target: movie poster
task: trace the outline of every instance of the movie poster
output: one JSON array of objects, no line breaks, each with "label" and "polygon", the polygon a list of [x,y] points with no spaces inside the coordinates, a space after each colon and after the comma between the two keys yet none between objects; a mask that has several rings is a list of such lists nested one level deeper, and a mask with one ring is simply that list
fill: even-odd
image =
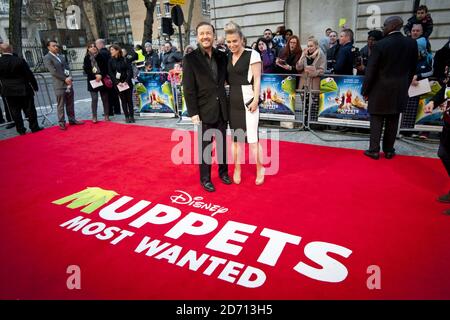
[{"label": "movie poster", "polygon": [[367,109],[368,105],[361,93],[364,77],[360,76],[329,76],[327,77],[322,77],[320,84],[319,110],[318,115],[318,121],[336,124],[365,126],[369,127],[369,114]]},{"label": "movie poster", "polygon": [[167,78],[167,74],[157,73],[140,73],[138,79],[142,85],[140,89],[136,88],[139,95],[139,108],[141,116],[152,116],[175,117],[175,98],[170,81]]},{"label": "movie poster", "polygon": [[261,78],[261,93],[260,116],[261,119],[270,119],[291,120],[295,120],[296,77],[289,75],[263,74]]},{"label": "movie poster", "polygon": [[[438,107],[434,108],[433,113],[424,113],[424,108],[426,104],[430,101],[441,88],[441,85],[436,81],[430,81],[431,92],[421,96],[419,100],[417,114],[416,118],[415,129],[427,131],[441,131],[444,124],[443,119],[443,113],[445,109],[444,103]],[[446,90],[446,97],[449,98],[450,96],[450,90]]]}]

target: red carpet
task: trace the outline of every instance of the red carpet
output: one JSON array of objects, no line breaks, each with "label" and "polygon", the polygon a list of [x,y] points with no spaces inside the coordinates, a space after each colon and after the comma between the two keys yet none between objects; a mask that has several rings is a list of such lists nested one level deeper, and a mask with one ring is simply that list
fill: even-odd
[{"label": "red carpet", "polygon": [[[446,174],[438,159],[399,156],[392,160],[374,161],[363,156],[361,151],[280,142],[280,167],[277,176],[267,176],[264,186],[255,186],[254,166],[245,166],[241,184],[228,186],[219,183],[215,165],[212,177],[218,192],[208,194],[199,186],[197,165],[175,165],[170,160],[171,149],[178,143],[170,139],[172,130],[100,122],[70,128],[65,133],[53,127],[38,133],[0,141],[2,177],[0,196],[1,211],[0,240],[0,299],[450,299],[450,217],[441,213],[448,207],[435,201],[436,196],[448,190]],[[88,188],[95,187],[118,193],[108,203],[90,213],[82,212],[83,207],[72,209],[52,202]],[[100,210],[125,196],[134,198],[117,211],[122,212],[141,201],[145,208],[123,220],[110,220],[120,215],[100,215]],[[175,190],[182,190],[210,205],[217,205],[213,210],[228,208],[227,212],[214,214],[203,207],[171,202],[171,196],[181,194]],[[90,219],[94,225],[75,231],[59,225],[79,216]],[[66,283],[73,272],[66,269],[72,265],[79,266],[81,290],[68,290]],[[136,252],[138,245],[158,239],[161,251],[146,256],[147,249]],[[107,227],[118,227],[90,235],[103,224]],[[150,216],[158,208],[165,208],[169,212]],[[379,272],[372,276],[369,266],[379,266]],[[369,290],[368,280],[382,288]]]}]

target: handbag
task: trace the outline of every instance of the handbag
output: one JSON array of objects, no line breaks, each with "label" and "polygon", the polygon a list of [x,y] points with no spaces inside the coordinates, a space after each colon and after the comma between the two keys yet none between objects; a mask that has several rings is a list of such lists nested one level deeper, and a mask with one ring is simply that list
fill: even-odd
[{"label": "handbag", "polygon": [[107,75],[103,78],[103,82],[106,88],[110,89],[114,86],[113,85],[111,78],[110,79],[109,75]]}]

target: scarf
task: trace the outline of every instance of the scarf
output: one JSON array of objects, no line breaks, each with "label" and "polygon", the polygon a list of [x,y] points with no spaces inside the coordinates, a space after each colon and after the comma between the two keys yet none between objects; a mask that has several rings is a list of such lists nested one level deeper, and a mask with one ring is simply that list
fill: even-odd
[{"label": "scarf", "polygon": [[311,54],[310,55],[308,51],[308,54],[306,56],[307,65],[312,65],[314,61],[317,57],[319,53],[319,50],[321,49],[317,49]]},{"label": "scarf", "polygon": [[100,74],[100,70],[98,66],[97,62],[95,58],[96,58],[96,55],[93,55],[89,53],[92,69],[92,73],[95,75],[96,74]]}]

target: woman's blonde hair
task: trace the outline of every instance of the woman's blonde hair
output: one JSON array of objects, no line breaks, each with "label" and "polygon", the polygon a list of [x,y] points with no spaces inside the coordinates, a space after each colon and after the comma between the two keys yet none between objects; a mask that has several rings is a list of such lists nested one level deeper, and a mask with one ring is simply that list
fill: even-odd
[{"label": "woman's blonde hair", "polygon": [[312,36],[308,38],[308,42],[313,42],[316,47],[320,46],[319,45],[319,43],[317,39],[313,36]]},{"label": "woman's blonde hair", "polygon": [[239,38],[243,38],[243,35],[241,29],[239,25],[232,21],[231,21],[225,25],[224,28],[225,35],[237,34],[241,37]]}]

